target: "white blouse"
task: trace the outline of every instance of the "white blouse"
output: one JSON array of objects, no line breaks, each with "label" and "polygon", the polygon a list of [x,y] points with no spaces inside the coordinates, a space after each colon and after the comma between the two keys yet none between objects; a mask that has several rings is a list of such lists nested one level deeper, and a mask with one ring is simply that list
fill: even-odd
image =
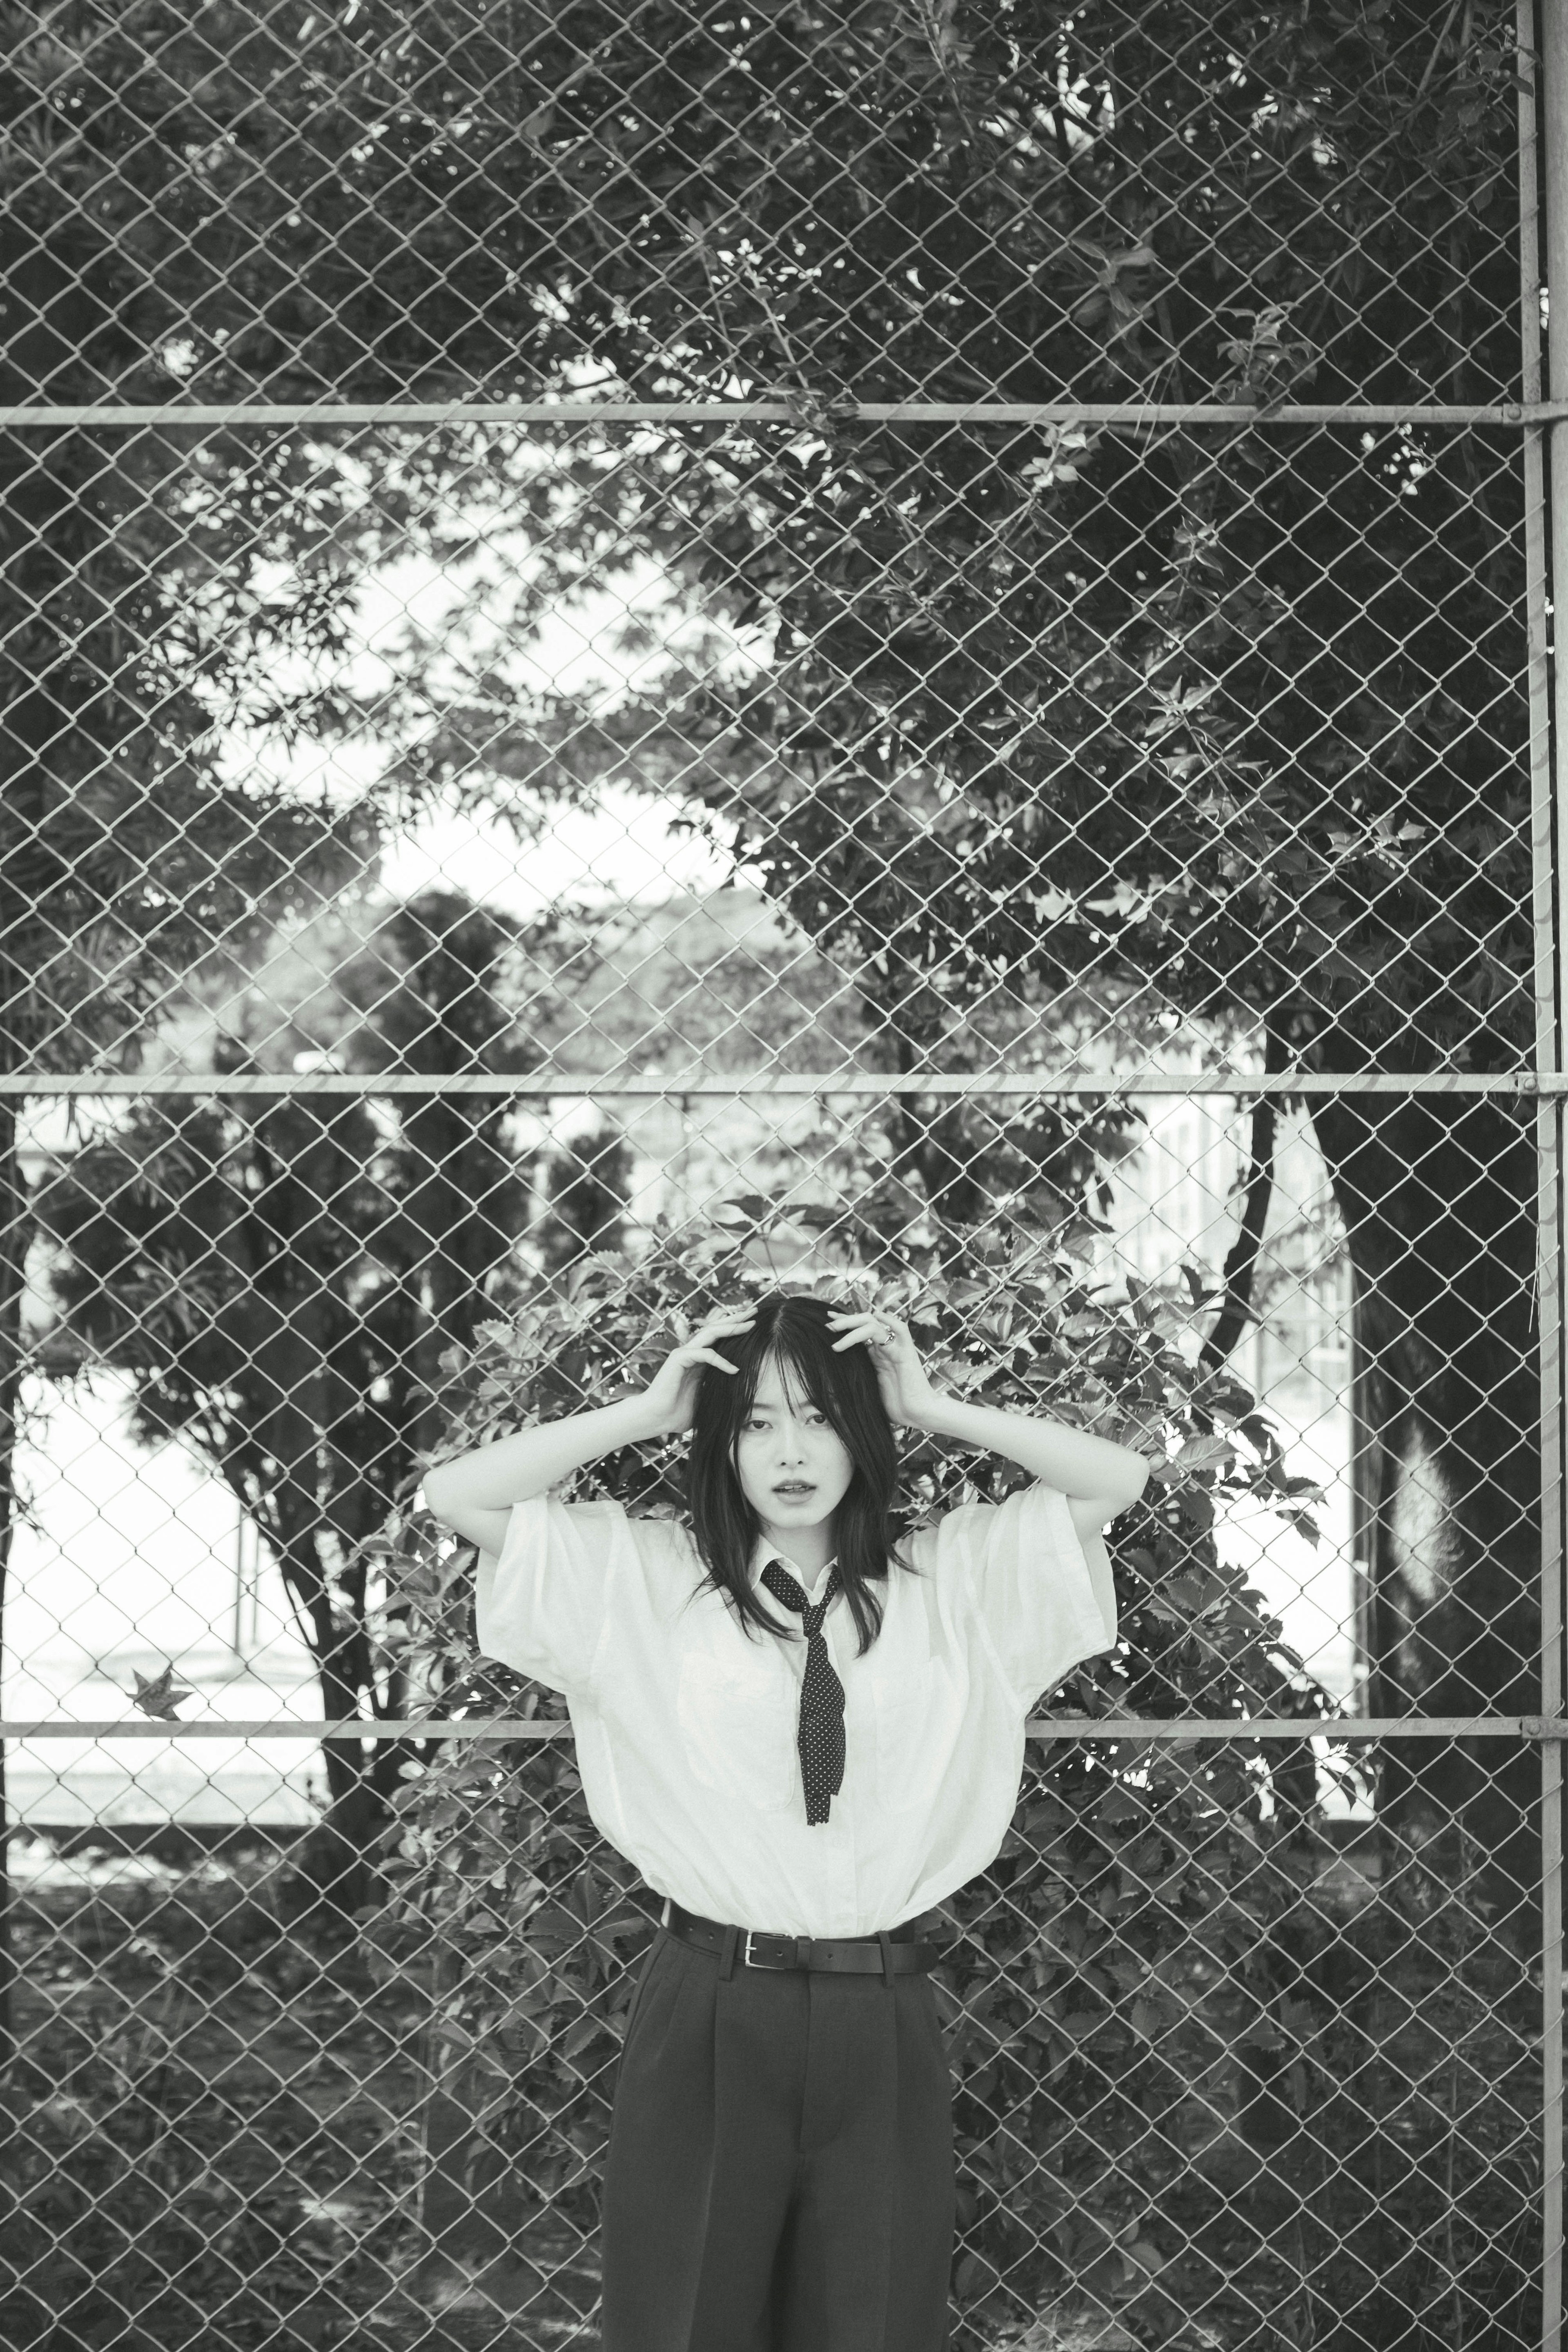
[{"label": "white blouse", "polygon": [[822,1622],[830,1657],[845,1690],[846,1769],[826,1824],[807,1826],[796,1736],[806,1649],[798,1617],[763,1594],[769,1612],[796,1627],[796,1639],[742,1631],[727,1594],[700,1587],[703,1571],[689,1534],[675,1521],[630,1517],[616,1502],[566,1505],[542,1496],[513,1507],[500,1556],[479,1553],[476,1630],[483,1654],[567,1696],[586,1809],[605,1839],[636,1866],[651,1890],[706,1916],[763,1931],[825,1937],[875,1934],[925,1912],[986,1867],[1000,1849],[1018,1799],[1026,1714],[1076,1664],[1113,1645],[1117,1626],[1103,1622],[1065,1496],[1037,1483],[1000,1504],[958,1506],[904,1547],[919,1573],[890,1563],[880,1633],[862,1659],[847,1601],[837,1592]]}]

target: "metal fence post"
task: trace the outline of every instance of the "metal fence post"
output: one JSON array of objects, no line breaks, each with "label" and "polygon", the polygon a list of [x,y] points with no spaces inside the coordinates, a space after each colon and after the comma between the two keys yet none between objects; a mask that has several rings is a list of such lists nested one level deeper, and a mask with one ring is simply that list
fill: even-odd
[{"label": "metal fence post", "polygon": [[[1526,430],[1524,451],[1537,934],[1537,1052],[1541,1070],[1560,1069],[1561,841],[1564,730],[1568,722],[1568,670],[1549,657],[1550,569],[1556,549],[1568,545],[1568,451],[1558,430],[1545,425]],[[1538,50],[1533,8],[1521,3],[1520,39],[1527,62],[1521,92],[1521,240],[1523,398],[1541,399],[1541,284],[1562,298],[1568,289],[1568,16],[1566,0],[1542,0]],[[1562,1110],[1555,1100],[1541,1105],[1540,1329],[1542,1361],[1542,1706],[1548,1718],[1561,1712],[1563,1687],[1560,1654],[1563,1624],[1561,1166]],[[1555,2352],[1563,2318],[1563,1745],[1549,1738],[1542,1745],[1542,2347]],[[1568,394],[1568,338],[1560,328],[1548,335],[1548,396]],[[1534,52],[1539,55],[1540,119],[1536,118]]]}]

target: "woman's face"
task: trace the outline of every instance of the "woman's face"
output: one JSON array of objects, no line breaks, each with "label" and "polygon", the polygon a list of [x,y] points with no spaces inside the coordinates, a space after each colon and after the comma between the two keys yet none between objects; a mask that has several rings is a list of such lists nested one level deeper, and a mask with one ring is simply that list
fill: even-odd
[{"label": "woman's face", "polygon": [[776,1358],[770,1356],[763,1364],[752,1412],[735,1444],[735,1468],[744,1496],[770,1533],[811,1528],[830,1518],[851,1483],[855,1468],[848,1450],[831,1425],[805,1395],[791,1396]]}]

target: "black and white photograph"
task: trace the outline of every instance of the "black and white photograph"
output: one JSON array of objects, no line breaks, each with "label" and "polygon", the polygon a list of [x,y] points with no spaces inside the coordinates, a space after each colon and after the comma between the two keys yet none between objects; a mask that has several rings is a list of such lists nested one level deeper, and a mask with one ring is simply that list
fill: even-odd
[{"label": "black and white photograph", "polygon": [[1563,1806],[1568,1168],[1568,672],[1553,639],[1567,542],[1568,95],[1567,0],[15,0],[0,47],[0,2352],[1564,2352]]}]

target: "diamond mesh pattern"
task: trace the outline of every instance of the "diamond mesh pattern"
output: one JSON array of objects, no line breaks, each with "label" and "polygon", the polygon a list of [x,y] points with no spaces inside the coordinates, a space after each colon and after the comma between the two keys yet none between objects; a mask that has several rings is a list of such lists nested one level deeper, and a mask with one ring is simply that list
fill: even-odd
[{"label": "diamond mesh pattern", "polygon": [[[960,2160],[953,2348],[1555,2347],[1561,2301],[1559,1000],[1533,138],[1538,37],[1530,8],[860,0],[813,5],[76,0],[18,16],[1,101],[14,244],[0,327],[0,1426],[8,1790],[0,2336],[44,2349],[596,2344],[598,2189],[621,2032],[654,1909],[584,1810],[563,1701],[475,1654],[470,1555],[422,1508],[421,1473],[457,1450],[638,1381],[710,1301],[784,1283],[898,1306],[942,1381],[1138,1444],[1156,1471],[1112,1534],[1123,1641],[1037,1705],[1016,1818],[994,1865],[945,1905],[941,1985]],[[912,1518],[1017,1483],[1012,1465],[910,1437],[903,1503]],[[678,1445],[599,1463],[578,1490],[678,1511]]]}]

